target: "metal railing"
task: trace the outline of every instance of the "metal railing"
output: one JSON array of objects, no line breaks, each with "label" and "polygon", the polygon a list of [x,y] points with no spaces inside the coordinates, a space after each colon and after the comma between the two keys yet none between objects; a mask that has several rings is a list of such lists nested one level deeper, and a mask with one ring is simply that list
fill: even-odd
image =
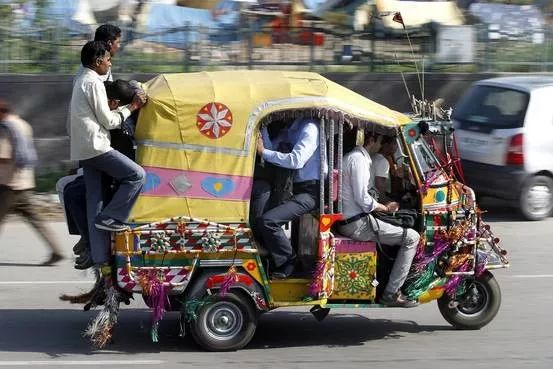
[{"label": "metal railing", "polygon": [[[114,71],[119,72],[139,73],[177,72],[239,68],[288,68],[324,71],[369,71],[374,72],[415,71],[415,60],[420,71],[424,60],[424,70],[480,72],[501,72],[505,71],[524,72],[545,72],[553,70],[553,32],[550,27],[527,35],[508,36],[492,40],[485,25],[474,25],[475,40],[472,47],[474,57],[468,62],[442,62],[437,57],[437,41],[435,32],[423,31],[410,36],[411,45],[403,34],[386,35],[375,30],[339,33],[323,28],[310,27],[279,29],[271,28],[257,28],[250,24],[239,28],[222,28],[214,29],[186,25],[149,34],[144,34],[131,29],[124,29],[123,47],[114,60]],[[81,47],[92,35],[72,32],[64,28],[53,26],[38,28],[15,29],[0,26],[0,73],[73,73],[78,67]]]}]

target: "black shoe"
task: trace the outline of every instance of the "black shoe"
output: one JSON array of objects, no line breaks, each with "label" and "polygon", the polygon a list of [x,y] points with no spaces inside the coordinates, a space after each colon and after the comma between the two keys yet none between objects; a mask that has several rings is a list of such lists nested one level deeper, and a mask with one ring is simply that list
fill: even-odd
[{"label": "black shoe", "polygon": [[284,279],[288,278],[293,274],[295,266],[295,260],[291,260],[282,265],[274,270],[272,274],[272,278],[275,279]]},{"label": "black shoe", "polygon": [[87,248],[87,244],[85,240],[84,240],[82,236],[77,243],[73,246],[73,252],[75,255],[79,255],[83,253]]},{"label": "black shoe", "polygon": [[401,307],[408,308],[415,307],[419,305],[418,301],[408,299],[407,297],[400,292],[397,292],[393,294],[383,294],[380,300],[380,303],[389,307]]},{"label": "black shoe", "polygon": [[94,265],[92,258],[89,253],[85,253],[77,258],[74,267],[75,269],[82,270],[88,269]]},{"label": "black shoe", "polygon": [[119,232],[128,230],[130,229],[129,225],[112,218],[108,217],[100,217],[100,216],[96,218],[95,223],[96,228],[103,230],[115,232]]},{"label": "black shoe", "polygon": [[51,266],[56,263],[64,259],[64,256],[60,254],[53,252],[55,253],[52,253],[49,259],[39,265],[43,266]]}]

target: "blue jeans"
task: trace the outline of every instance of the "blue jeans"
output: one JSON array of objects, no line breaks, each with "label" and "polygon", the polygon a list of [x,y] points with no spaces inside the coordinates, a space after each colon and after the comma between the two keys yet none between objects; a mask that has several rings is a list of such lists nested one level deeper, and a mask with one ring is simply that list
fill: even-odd
[{"label": "blue jeans", "polygon": [[[92,260],[97,264],[108,263],[110,259],[110,232],[100,230],[95,227],[95,220],[98,215],[109,217],[122,222],[126,221],[145,181],[145,172],[143,168],[127,157],[116,150],[112,150],[93,158],[81,161],[84,173],[84,178],[87,191],[86,195],[89,236]],[[102,182],[102,174],[106,174],[117,182],[119,187],[107,205],[103,206],[104,198]]]}]

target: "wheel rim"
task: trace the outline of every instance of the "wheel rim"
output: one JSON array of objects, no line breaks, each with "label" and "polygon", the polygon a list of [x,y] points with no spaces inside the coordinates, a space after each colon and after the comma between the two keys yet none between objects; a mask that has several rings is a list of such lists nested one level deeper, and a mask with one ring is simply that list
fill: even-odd
[{"label": "wheel rim", "polygon": [[242,313],[238,306],[232,303],[224,301],[220,301],[208,306],[205,314],[205,318],[203,322],[205,330],[209,336],[217,340],[224,341],[230,340],[238,335],[243,325],[243,318]]},{"label": "wheel rim", "polygon": [[483,284],[478,281],[474,281],[467,287],[467,292],[462,300],[457,307],[460,314],[473,317],[479,315],[485,311],[489,304],[489,294],[487,290]]},{"label": "wheel rim", "polygon": [[528,189],[527,200],[529,211],[533,214],[538,216],[542,216],[549,213],[553,205],[553,194],[551,190],[547,185],[543,184],[536,184]]}]

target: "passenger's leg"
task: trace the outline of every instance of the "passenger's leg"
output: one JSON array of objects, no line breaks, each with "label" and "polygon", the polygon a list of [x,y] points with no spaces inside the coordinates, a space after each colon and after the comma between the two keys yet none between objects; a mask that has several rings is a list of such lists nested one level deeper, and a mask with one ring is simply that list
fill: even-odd
[{"label": "passenger's leg", "polygon": [[257,241],[261,242],[260,226],[259,222],[261,217],[264,213],[271,194],[271,187],[268,181],[262,180],[254,180],[252,187],[252,194],[250,204],[250,213],[249,217],[250,221],[250,226],[252,229],[254,237]]},{"label": "passenger's leg", "polygon": [[89,240],[89,245],[93,262],[98,265],[109,263],[110,259],[110,233],[96,228],[94,220],[101,211],[103,206],[103,197],[102,172],[93,167],[86,165],[83,160],[82,164],[84,172],[84,178],[86,189],[86,200],[87,204],[86,208],[87,212]]},{"label": "passenger's leg", "polygon": [[379,231],[378,234],[380,242],[386,245],[398,245],[399,249],[390,274],[388,282],[383,294],[394,294],[398,292],[407,278],[410,268],[416,252],[420,237],[418,233],[412,229],[406,229],[404,234],[404,229],[381,221],[374,219],[372,220],[378,222]]},{"label": "passenger's leg", "polygon": [[121,222],[126,221],[140,191],[145,181],[145,173],[144,169],[121,153],[115,150],[112,150],[94,158],[83,161],[83,164],[93,167],[97,170],[102,172],[113,178],[119,183],[119,187],[110,202],[104,208],[101,213],[102,216],[111,218]]},{"label": "passenger's leg", "polygon": [[310,212],[318,206],[316,197],[309,193],[301,193],[295,195],[288,201],[281,205],[266,212],[261,218],[261,233],[264,244],[269,249],[276,268],[280,267],[293,260],[293,251],[292,246],[285,234],[281,226],[290,221],[298,218],[302,215]]},{"label": "passenger's leg", "polygon": [[69,212],[68,217],[70,217],[82,238],[84,243],[88,243],[89,239],[88,225],[86,207],[86,188],[83,177],[80,176],[64,188],[64,199],[65,205]]},{"label": "passenger's leg", "polygon": [[385,245],[396,246],[400,247],[386,286],[383,295],[386,296],[397,294],[407,278],[412,262],[416,253],[417,246],[420,238],[419,234],[413,229],[406,229],[404,237],[404,229],[376,219],[372,216],[368,216],[339,228],[340,233],[350,238],[362,241],[377,241]]}]

